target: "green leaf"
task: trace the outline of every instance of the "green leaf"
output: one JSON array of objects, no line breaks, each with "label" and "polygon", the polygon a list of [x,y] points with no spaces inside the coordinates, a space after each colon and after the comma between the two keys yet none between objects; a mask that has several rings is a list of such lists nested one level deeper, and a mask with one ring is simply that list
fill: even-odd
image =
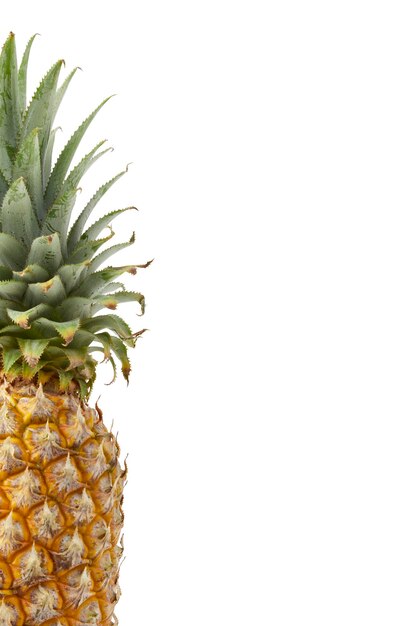
[{"label": "green leaf", "polygon": [[106,383],[104,384],[111,385],[116,380],[117,376],[117,370],[115,361],[112,355],[110,355],[108,359],[112,366],[113,370],[113,376],[112,380],[108,383]]},{"label": "green leaf", "polygon": [[23,245],[14,237],[8,234],[0,232],[0,262],[5,265],[13,269],[22,268],[26,259],[27,253]]},{"label": "green leaf", "polygon": [[7,308],[10,307],[15,307],[16,303],[14,302],[4,300],[0,302],[0,333],[2,328],[10,324],[9,316],[7,314]]},{"label": "green leaf", "polygon": [[18,343],[20,348],[21,353],[25,362],[31,367],[35,367],[38,362],[49,342],[49,339],[41,339],[37,340],[27,339],[18,339]]},{"label": "green leaf", "polygon": [[12,270],[8,267],[4,266],[0,266],[0,281],[3,281],[12,279],[13,275],[13,274]]},{"label": "green leaf", "polygon": [[58,273],[61,278],[64,285],[65,289],[68,294],[74,289],[78,287],[80,282],[85,275],[89,262],[84,262],[77,264],[72,264],[64,265],[59,268]]},{"label": "green leaf", "polygon": [[21,373],[22,377],[28,380],[32,380],[38,373],[42,369],[49,363],[43,359],[42,359],[33,366],[30,366],[25,360],[22,364]]},{"label": "green leaf", "polygon": [[94,162],[103,155],[111,150],[111,147],[97,154],[98,149],[107,141],[102,139],[87,155],[85,155],[81,160],[71,171],[63,183],[60,194],[78,186],[82,178]]},{"label": "green leaf", "polygon": [[74,376],[72,371],[66,371],[60,370],[58,371],[59,381],[59,387],[60,391],[65,391],[69,388]]},{"label": "green leaf", "polygon": [[102,333],[92,334],[93,338],[92,342],[101,342],[103,349],[104,360],[109,360],[112,354],[111,349],[111,344],[110,340],[111,336],[110,333]]},{"label": "green leaf", "polygon": [[29,329],[30,327],[27,311],[23,312],[22,311],[18,311],[8,308],[7,311],[9,318],[18,326],[24,329]]},{"label": "green leaf", "polygon": [[95,334],[99,331],[107,329],[114,332],[129,345],[133,346],[134,344],[132,332],[125,320],[114,314],[104,315],[96,316],[82,323],[81,328]]},{"label": "green leaf", "polygon": [[54,277],[45,282],[39,283],[32,283],[27,285],[27,290],[25,300],[26,304],[34,306],[38,304],[43,303],[53,306],[59,304],[67,297],[61,279],[57,274]]},{"label": "green leaf", "polygon": [[97,236],[118,216],[126,212],[127,211],[134,210],[138,211],[136,207],[129,207],[113,211],[100,218],[82,234],[80,238],[80,242],[82,242],[96,239]]},{"label": "green leaf", "polygon": [[87,383],[85,380],[80,377],[76,379],[80,389],[80,396],[83,401],[87,401],[91,392],[91,390],[95,377],[96,377],[94,372],[94,377]]},{"label": "green leaf", "polygon": [[70,370],[83,366],[86,360],[87,352],[87,347],[83,347],[85,348],[73,349],[67,348],[63,349],[63,352],[68,361],[67,369]]},{"label": "green leaf", "polygon": [[63,65],[63,60],[59,60],[49,70],[42,80],[35,93],[23,118],[22,133],[23,137],[27,135],[35,128],[39,128],[39,142],[42,153],[44,145],[48,138],[51,128],[56,110],[55,109],[55,103],[56,91],[60,72]]},{"label": "green leaf", "polygon": [[81,68],[75,67],[65,79],[57,91],[54,104],[54,116],[56,112],[57,112],[70,83],[76,72]]},{"label": "green leaf", "polygon": [[[0,328],[0,334],[8,337],[25,338],[29,338],[28,333],[28,329],[23,328],[16,325],[11,324],[9,325],[5,325]],[[8,318],[6,324],[10,321]],[[32,338],[34,337],[29,337]]]},{"label": "green leaf", "polygon": [[[97,335],[93,335],[94,339],[93,345],[89,346],[88,350],[90,353],[99,352],[103,352],[103,362],[108,361],[111,363],[113,371],[113,377],[111,381],[105,384],[112,384],[116,380],[117,376],[117,370],[114,358],[113,359],[112,352],[111,342],[112,336],[108,333],[98,333]],[[94,345],[99,341],[102,345],[100,346]]]},{"label": "green leaf", "polygon": [[16,363],[9,369],[8,373],[7,378],[12,381],[16,379],[17,378],[21,377],[22,373],[22,367],[20,361]]},{"label": "green leaf", "polygon": [[13,180],[22,177],[26,184],[37,216],[40,220],[43,215],[43,196],[42,181],[41,162],[38,135],[40,130],[36,127],[23,141],[18,151],[13,167]]},{"label": "green leaf", "polygon": [[72,342],[75,334],[80,326],[80,319],[74,319],[64,322],[56,322],[48,320],[64,341],[65,346]]},{"label": "green leaf", "polygon": [[90,273],[95,271],[105,262],[112,256],[118,252],[132,245],[135,241],[135,234],[134,232],[129,241],[114,245],[108,248],[92,259],[89,269]]},{"label": "green leaf", "polygon": [[103,288],[99,290],[98,294],[105,295],[103,294],[108,294],[117,290],[123,290],[125,289],[125,285],[123,283],[119,282],[111,282],[103,287]]},{"label": "green leaf", "polygon": [[87,347],[95,340],[96,336],[94,333],[81,329],[79,329],[76,333],[72,342],[71,348],[79,350]]},{"label": "green leaf", "polygon": [[19,108],[22,115],[23,115],[26,108],[27,81],[27,69],[31,50],[33,42],[37,34],[34,34],[29,40],[25,49],[18,72],[18,80],[19,102]]},{"label": "green leaf", "polygon": [[1,205],[9,187],[9,185],[4,175],[1,171],[1,167],[0,169],[0,205]]},{"label": "green leaf", "polygon": [[92,312],[93,315],[103,308],[116,309],[119,303],[136,302],[141,306],[141,315],[143,315],[145,310],[145,299],[142,293],[125,291],[121,291],[113,294],[99,296],[94,298]]},{"label": "green leaf", "polygon": [[49,348],[54,341],[60,343],[61,343],[61,339],[51,324],[50,319],[43,316],[44,314],[49,316],[48,310],[52,311],[53,309],[47,305],[42,304],[37,307],[45,307],[47,311],[43,311],[41,315],[34,319],[29,329],[31,330],[26,330],[25,338],[27,337],[35,339],[47,339],[50,341]]},{"label": "green leaf", "polygon": [[13,349],[3,350],[3,369],[6,374],[14,364],[21,356],[21,351],[16,348]]},{"label": "green leaf", "polygon": [[85,318],[91,316],[92,303],[91,298],[77,297],[72,296],[65,299],[56,309],[59,319],[66,321],[76,318]]},{"label": "green leaf", "polygon": [[85,261],[90,261],[96,252],[107,242],[114,236],[114,232],[111,230],[108,236],[103,238],[92,241],[82,242],[80,244],[71,254],[68,260],[72,264],[76,264]]},{"label": "green leaf", "polygon": [[50,277],[46,269],[36,264],[26,266],[22,271],[14,271],[13,275],[15,279],[23,281],[27,283],[40,282],[46,281]]},{"label": "green leaf", "polygon": [[60,192],[61,187],[76,151],[84,135],[92,121],[99,111],[110,98],[106,98],[83,122],[74,133],[59,156],[57,161],[52,171],[45,193],[45,204],[47,208],[53,204]]},{"label": "green leaf", "polygon": [[27,285],[21,281],[15,280],[9,280],[5,281],[0,281],[0,298],[18,302],[21,302],[27,288]]},{"label": "green leaf", "polygon": [[0,337],[0,347],[8,351],[18,347],[17,339],[15,337],[7,336],[4,336]]},{"label": "green leaf", "polygon": [[60,239],[58,233],[53,233],[55,234],[42,236],[35,239],[34,240],[31,246],[28,258],[28,265],[39,265],[46,269],[51,277],[56,272],[62,263],[62,259]]},{"label": "green leaf", "polygon": [[39,227],[23,178],[20,178],[12,184],[3,201],[1,212],[1,223],[3,232],[11,235],[26,246],[29,247],[34,239],[39,233]]},{"label": "green leaf", "polygon": [[44,315],[52,314],[52,310],[48,305],[44,304],[40,304],[25,311],[17,311],[7,307],[7,313],[10,319],[18,326],[24,329],[28,329],[31,328],[30,322],[39,318]]},{"label": "green leaf", "polygon": [[53,121],[68,87],[74,75],[79,68],[74,68],[63,82],[61,86],[57,89],[52,107],[51,118],[49,125],[49,131],[44,140],[41,151],[43,167],[42,166],[43,186],[43,192],[45,192],[51,174],[52,156],[56,133],[59,128],[51,129]]},{"label": "green leaf", "polygon": [[[126,346],[123,341],[119,338],[109,334],[110,333],[100,333],[95,336],[97,340],[101,342],[103,346],[103,350],[105,359],[112,361],[111,353],[114,353],[121,363],[123,376],[128,383],[129,379],[129,376],[131,369]],[[116,372],[114,367],[114,378],[112,382],[116,379]]]},{"label": "green leaf", "polygon": [[16,147],[16,140],[20,123],[20,115],[18,97],[18,88],[17,63],[15,37],[11,32],[3,47],[0,57],[0,91],[1,95],[0,102],[0,137],[6,145]]},{"label": "green leaf", "polygon": [[52,157],[53,150],[57,131],[61,130],[59,127],[52,130],[49,135],[47,143],[44,147],[43,155],[42,172],[42,184],[43,192],[44,194],[51,173]]},{"label": "green leaf", "polygon": [[12,182],[12,171],[13,155],[14,149],[5,143],[4,139],[0,137],[0,169],[2,176],[7,183],[7,189]]},{"label": "green leaf", "polygon": [[126,381],[129,382],[129,376],[131,371],[131,367],[125,343],[120,339],[116,337],[111,337],[111,348],[121,363],[122,369],[122,373]]},{"label": "green leaf", "polygon": [[70,223],[71,213],[75,203],[77,191],[77,186],[85,173],[94,162],[109,150],[105,150],[97,154],[97,150],[104,142],[102,141],[74,167],[67,178],[64,182],[58,197],[48,211],[45,220],[43,228],[43,232],[60,232],[64,255],[66,252],[66,243],[69,224]]},{"label": "green leaf", "polygon": [[74,295],[90,297],[103,288],[104,286],[125,273],[136,274],[136,270],[137,266],[131,265],[118,267],[109,267],[96,272],[87,277],[83,283],[74,293]]},{"label": "green leaf", "polygon": [[57,340],[60,343],[61,339],[55,335],[54,335],[43,354],[43,358],[47,359],[54,363],[57,369],[61,368],[66,369],[68,363],[68,359],[65,355],[65,349],[60,345],[56,345]]},{"label": "green leaf", "polygon": [[45,234],[59,232],[61,236],[61,244],[64,254],[66,249],[66,235],[67,225],[71,215],[72,210],[76,201],[78,189],[74,188],[59,196],[48,210],[45,217],[42,228],[42,233]]},{"label": "green leaf", "polygon": [[98,190],[92,197],[75,222],[70,231],[67,244],[69,252],[72,252],[79,242],[86,223],[95,207],[104,195],[127,171],[127,169],[118,174],[101,186]]}]

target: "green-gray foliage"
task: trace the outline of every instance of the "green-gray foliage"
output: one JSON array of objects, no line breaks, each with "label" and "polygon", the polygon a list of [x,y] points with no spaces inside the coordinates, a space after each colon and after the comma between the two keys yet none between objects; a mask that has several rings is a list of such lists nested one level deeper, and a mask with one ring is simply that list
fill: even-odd
[{"label": "green-gray foliage", "polygon": [[102,197],[125,172],[121,172],[102,185],[89,201],[70,228],[70,223],[82,177],[93,164],[110,149],[101,149],[104,142],[100,142],[76,165],[72,166],[73,159],[85,133],[96,115],[109,99],[105,99],[77,128],[54,163],[53,149],[56,130],[54,122],[58,109],[77,67],[59,84],[63,61],[57,61],[45,75],[28,105],[27,100],[27,74],[30,52],[35,36],[29,40],[19,66],[17,59],[15,38],[12,32],[4,44],[0,57],[0,346],[2,357],[1,372],[10,379],[38,377],[40,381],[57,380],[63,390],[73,381],[78,382],[82,396],[89,392],[94,381],[96,364],[93,353],[98,352],[115,367],[115,357],[120,361],[124,377],[128,380],[130,369],[127,346],[132,347],[143,331],[133,333],[125,321],[114,313],[96,315],[104,309],[114,310],[119,303],[134,302],[139,304],[141,315],[144,311],[144,298],[142,294],[125,290],[123,283],[114,281],[127,273],[136,274],[136,268],[145,267],[149,264],[101,268],[111,256],[134,242],[134,234],[129,241],[100,250],[113,235],[110,225],[112,220],[131,208],[114,209],[87,227],[88,220]]}]

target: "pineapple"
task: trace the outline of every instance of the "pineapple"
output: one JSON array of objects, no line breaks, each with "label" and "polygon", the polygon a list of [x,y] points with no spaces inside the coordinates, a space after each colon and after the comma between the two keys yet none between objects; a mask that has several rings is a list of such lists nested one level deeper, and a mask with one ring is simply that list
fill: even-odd
[{"label": "pineapple", "polygon": [[54,163],[52,157],[55,137],[54,118],[76,69],[59,84],[63,60],[56,62],[43,78],[28,106],[26,100],[27,66],[34,37],[29,42],[18,65],[14,34],[10,34],[1,52],[0,61],[0,437],[0,626],[69,626],[117,624],[113,611],[119,596],[118,578],[122,548],[119,542],[123,518],[121,506],[127,469],[118,463],[119,448],[115,437],[105,427],[100,409],[87,406],[98,364],[94,356],[111,363],[116,376],[118,362],[127,381],[130,370],[127,347],[133,347],[143,331],[132,333],[127,323],[113,311],[119,303],[136,302],[144,313],[144,297],[139,293],[127,291],[119,278],[126,273],[135,274],[140,265],[102,267],[113,254],[134,243],[134,236],[125,243],[106,246],[114,231],[103,233],[115,218],[130,209],[116,209],[87,226],[90,216],[101,198],[124,175],[124,170],[102,185],[71,224],[71,215],[77,198],[80,180],[89,167],[108,151],[101,141],[71,169],[72,160],[85,132],[105,101],[78,127]]}]

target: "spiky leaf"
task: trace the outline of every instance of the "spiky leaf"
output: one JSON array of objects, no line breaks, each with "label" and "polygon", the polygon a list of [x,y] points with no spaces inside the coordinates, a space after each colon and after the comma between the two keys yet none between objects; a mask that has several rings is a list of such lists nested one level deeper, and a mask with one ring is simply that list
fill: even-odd
[{"label": "spiky leaf", "polygon": [[18,97],[17,63],[15,39],[14,34],[11,33],[3,47],[0,57],[0,137],[6,146],[15,147],[20,120],[20,115]]},{"label": "spiky leaf", "polygon": [[[133,346],[141,331],[133,333],[126,322],[117,315],[95,315],[103,307],[111,309],[124,302],[137,301],[143,312],[144,300],[142,294],[127,291],[116,278],[126,272],[136,273],[137,265],[98,268],[113,255],[134,242],[134,238],[101,251],[102,246],[113,236],[110,222],[128,209],[112,210],[87,227],[88,220],[101,198],[126,171],[121,172],[100,187],[81,212],[68,233],[79,186],[89,167],[110,149],[102,149],[103,142],[99,143],[73,167],[72,163],[85,132],[106,100],[80,125],[65,146],[52,168],[54,140],[57,129],[53,129],[55,116],[77,68],[72,71],[59,87],[58,82],[63,61],[56,62],[41,81],[28,107],[26,101],[28,63],[34,36],[29,40],[18,70],[14,38],[11,33],[0,55],[0,347],[3,354],[0,364],[0,374],[6,375],[9,381],[19,378],[33,379],[36,375],[41,383],[60,381],[61,390],[67,390],[73,381],[79,384],[81,397],[89,393],[95,379],[97,362],[91,354],[98,351],[111,363],[116,376],[115,360],[119,358],[126,380],[130,369],[126,346]],[[109,227],[109,236],[103,236],[102,230]]]},{"label": "spiky leaf", "polygon": [[105,228],[117,217],[128,211],[137,210],[137,207],[129,207],[112,211],[100,218],[82,234],[80,238],[80,242],[96,239]]},{"label": "spiky leaf", "polygon": [[39,361],[39,360],[48,344],[50,340],[46,339],[33,340],[31,339],[18,339],[18,344],[22,354],[24,361],[31,367],[35,367]]},{"label": "spiky leaf", "polygon": [[92,241],[80,242],[80,245],[76,247],[69,257],[69,262],[73,264],[77,264],[86,261],[90,261],[94,256],[98,250],[114,236],[114,233],[111,229],[109,235],[100,239],[94,240]]},{"label": "spiky leaf", "polygon": [[3,201],[1,212],[1,227],[3,232],[11,235],[24,245],[29,248],[33,240],[39,233],[39,225],[32,206],[30,197],[26,188],[23,178],[19,178],[12,184]]},{"label": "spiky leaf", "polygon": [[99,111],[110,98],[106,98],[83,122],[74,133],[60,155],[52,171],[45,193],[45,205],[48,207],[52,205],[56,199],[76,151],[85,133],[96,115]]},{"label": "spiky leaf", "polygon": [[21,271],[14,271],[13,275],[16,279],[27,283],[40,282],[46,281],[48,279],[49,275],[47,270],[39,265],[35,264],[31,264],[26,267]]},{"label": "spiky leaf", "polygon": [[56,272],[62,263],[61,245],[59,237],[57,233],[54,234],[42,236],[33,240],[28,257],[28,265],[39,265],[47,270],[50,276]]},{"label": "spiky leaf", "polygon": [[48,140],[51,127],[56,110],[55,103],[56,91],[60,72],[63,65],[63,60],[59,60],[51,68],[42,80],[33,97],[24,117],[22,127],[22,134],[26,137],[33,129],[38,128],[40,129],[39,141],[42,151]]},{"label": "spiky leaf", "polygon": [[103,251],[92,259],[90,266],[90,272],[95,272],[104,263],[110,259],[113,255],[126,248],[134,244],[135,240],[135,233],[133,233],[131,237],[127,242],[123,242],[110,247]]},{"label": "spiky leaf", "polygon": [[104,308],[115,309],[117,308],[118,304],[132,302],[136,302],[140,305],[141,311],[141,315],[143,315],[145,310],[145,299],[143,295],[138,292],[121,291],[112,294],[99,296],[94,299],[93,310],[92,308],[93,315],[100,310]]},{"label": "spiky leaf", "polygon": [[9,185],[0,167],[0,205],[1,205],[9,187]]},{"label": "spiky leaf", "polygon": [[3,266],[0,265],[0,281],[3,281],[11,279],[13,277],[13,273],[11,269],[9,267]]},{"label": "spiky leaf", "polygon": [[65,391],[69,388],[71,383],[73,379],[73,372],[71,371],[67,371],[59,370],[58,374],[59,376],[59,387],[61,391]]},{"label": "spiky leaf", "polygon": [[110,330],[115,332],[120,338],[125,340],[127,344],[133,346],[132,332],[128,324],[120,317],[114,314],[104,315],[96,316],[82,323],[82,329],[86,330],[92,333],[96,333],[102,330]]},{"label": "spiky leaf", "polygon": [[24,246],[15,238],[9,234],[0,232],[0,262],[8,267],[15,269],[23,268],[27,254]]},{"label": "spiky leaf", "polygon": [[66,295],[61,279],[58,275],[57,275],[47,281],[40,283],[32,283],[28,285],[25,299],[25,303],[34,306],[43,303],[54,306],[60,303],[65,299]]},{"label": "spiky leaf", "polygon": [[2,364],[4,372],[7,373],[9,372],[11,368],[22,355],[20,349],[16,348],[11,349],[3,350],[2,360]]},{"label": "spiky leaf", "polygon": [[71,252],[78,244],[82,235],[85,226],[90,216],[98,203],[105,194],[127,171],[126,169],[115,176],[100,187],[87,204],[75,222],[70,231],[68,239],[68,251]]},{"label": "spiky leaf", "polygon": [[71,293],[75,289],[78,287],[82,279],[85,275],[89,263],[88,261],[77,264],[72,264],[64,265],[59,268],[58,273],[61,278],[67,294]]},{"label": "spiky leaf", "polygon": [[54,102],[54,116],[57,111],[69,86],[69,85],[75,74],[80,68],[75,67],[65,79],[61,85],[57,90]]},{"label": "spiky leaf", "polygon": [[114,352],[121,363],[122,373],[126,381],[129,382],[129,376],[131,371],[131,367],[125,343],[121,339],[117,337],[111,337],[111,347],[113,352]]},{"label": "spiky leaf", "polygon": [[19,67],[18,74],[18,81],[19,103],[19,107],[22,116],[26,108],[27,79],[27,71],[30,54],[33,42],[37,35],[38,34],[34,34],[29,40],[27,44]]},{"label": "spiky leaf", "polygon": [[48,361],[41,359],[35,365],[31,366],[24,360],[21,366],[21,375],[24,379],[28,380],[32,380],[36,376],[40,370],[48,365]]},{"label": "spiky leaf", "polygon": [[106,140],[102,140],[86,155],[81,160],[71,171],[64,182],[61,189],[61,193],[65,193],[68,189],[77,188],[82,178],[97,159],[111,150],[111,147],[99,153],[98,152],[99,148],[104,144]]},{"label": "spiky leaf", "polygon": [[98,291],[98,295],[103,294],[101,295],[112,293],[116,291],[120,291],[125,289],[125,285],[123,283],[119,282],[111,282]]},{"label": "spiky leaf", "polygon": [[47,234],[59,232],[61,236],[61,244],[64,254],[66,249],[66,232],[71,213],[76,201],[78,189],[72,188],[58,197],[47,211],[42,227],[42,233]]},{"label": "spiky leaf", "polygon": [[54,202],[47,212],[43,227],[43,233],[59,231],[61,235],[61,239],[64,255],[66,252],[67,233],[72,210],[74,206],[78,189],[77,187],[82,177],[93,163],[99,158],[108,152],[110,149],[101,152],[97,154],[97,149],[105,142],[100,142],[90,153],[80,161],[70,173],[66,180],[65,180],[58,198]]},{"label": "spiky leaf", "polygon": [[92,302],[90,298],[82,297],[72,296],[65,299],[57,308],[57,314],[61,320],[68,321],[74,318],[79,318],[83,319],[91,316]]},{"label": "spiky leaf", "polygon": [[17,280],[10,280],[6,281],[0,281],[0,298],[14,301],[21,302],[28,286],[24,282]]},{"label": "spiky leaf", "polygon": [[48,315],[52,316],[52,311],[51,307],[43,303],[42,303],[28,309],[24,311],[18,311],[11,308],[7,308],[7,313],[9,318],[17,325],[22,328],[27,329],[31,328],[30,321],[35,320],[43,315]]},{"label": "spiky leaf", "polygon": [[137,268],[139,266],[131,265],[126,266],[116,267],[108,267],[98,271],[88,276],[81,286],[74,292],[74,295],[83,296],[89,296],[93,295],[102,289],[106,285],[125,273],[136,274]]},{"label": "spiky leaf", "polygon": [[[53,129],[49,135],[48,140],[44,148],[43,154],[42,173],[42,188],[44,194],[51,173],[52,157],[56,134],[60,128]],[[43,217],[45,212],[45,204],[44,206]]]},{"label": "spiky leaf", "polygon": [[42,177],[42,172],[40,150],[38,137],[39,133],[39,129],[35,128],[30,134],[25,137],[17,153],[13,166],[13,179],[22,178],[25,182],[37,216],[40,220],[43,215],[43,200]]},{"label": "spiky leaf", "polygon": [[71,343],[73,339],[75,334],[80,326],[80,319],[76,319],[65,322],[58,322],[50,321],[55,330],[57,331],[64,341],[64,345],[66,346]]}]

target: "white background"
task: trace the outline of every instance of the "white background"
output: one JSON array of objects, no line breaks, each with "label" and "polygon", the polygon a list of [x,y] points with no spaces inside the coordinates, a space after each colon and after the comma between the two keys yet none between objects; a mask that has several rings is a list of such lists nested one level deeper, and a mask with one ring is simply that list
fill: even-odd
[{"label": "white background", "polygon": [[103,96],[117,92],[86,136],[84,151],[106,136],[116,151],[87,175],[81,199],[85,200],[109,176],[133,161],[130,172],[102,202],[102,211],[135,203],[141,211],[114,223],[121,241],[137,229],[137,243],[122,257],[139,263],[155,256],[155,264],[129,282],[147,295],[148,306],[145,321],[128,314],[136,327],[149,327],[133,358],[132,383],[104,386],[111,372],[103,372],[95,390],[109,423],[113,418],[124,453],[129,452],[130,477],[126,495],[126,559],[122,571],[123,596],[117,611],[122,626],[166,626],[413,626],[418,622],[418,40],[418,10],[415,2],[374,1],[140,1],[138,2],[20,2],[2,8],[3,39],[11,28],[17,34],[20,53],[30,35],[39,30],[30,68],[33,88],[54,59],[65,57],[68,69],[81,64],[61,114],[62,143]]}]

